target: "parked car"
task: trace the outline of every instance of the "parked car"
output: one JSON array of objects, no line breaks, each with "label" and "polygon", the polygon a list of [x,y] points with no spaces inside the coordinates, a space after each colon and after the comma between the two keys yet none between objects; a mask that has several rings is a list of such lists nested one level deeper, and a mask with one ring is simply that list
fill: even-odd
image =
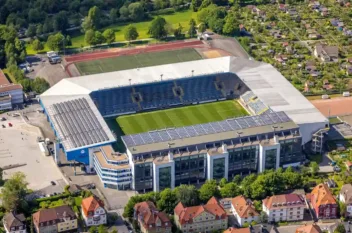
[{"label": "parked car", "polygon": [[13,126],[11,122],[9,122],[8,125],[10,127],[12,127]]},{"label": "parked car", "polygon": [[55,185],[57,184],[53,181],[51,181],[52,186],[53,185]]}]

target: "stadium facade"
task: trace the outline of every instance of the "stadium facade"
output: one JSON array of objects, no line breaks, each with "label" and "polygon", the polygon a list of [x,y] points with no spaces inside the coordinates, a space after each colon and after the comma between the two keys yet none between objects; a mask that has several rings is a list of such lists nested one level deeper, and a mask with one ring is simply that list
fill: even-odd
[{"label": "stadium facade", "polygon": [[[106,187],[122,189],[134,189],[138,191],[158,190],[183,184],[203,182],[208,179],[230,178],[237,174],[245,174],[298,164],[305,159],[301,152],[304,145],[311,140],[314,133],[326,127],[327,119],[271,65],[265,63],[233,57],[210,59],[150,67],[64,79],[41,95],[40,102],[49,121],[68,160],[78,161],[95,170]],[[103,118],[145,111],[216,101],[221,101],[227,99],[239,99],[241,104],[250,112],[251,116],[210,123],[122,136],[122,140],[126,148],[126,153],[113,152],[112,145],[116,140]]]}]

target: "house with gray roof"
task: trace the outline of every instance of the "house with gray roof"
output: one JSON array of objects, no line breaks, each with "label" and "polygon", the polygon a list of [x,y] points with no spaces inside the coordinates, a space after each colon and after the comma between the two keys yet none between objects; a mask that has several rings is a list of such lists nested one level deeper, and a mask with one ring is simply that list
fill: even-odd
[{"label": "house with gray roof", "polygon": [[16,214],[13,212],[12,212],[5,214],[5,216],[3,218],[3,225],[6,232],[7,233],[26,233],[25,216],[22,214]]}]

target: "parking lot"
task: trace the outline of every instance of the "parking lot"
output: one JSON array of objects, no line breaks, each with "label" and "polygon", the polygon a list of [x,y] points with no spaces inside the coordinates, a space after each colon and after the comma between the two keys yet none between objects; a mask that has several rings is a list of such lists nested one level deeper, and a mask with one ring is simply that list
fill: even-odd
[{"label": "parking lot", "polygon": [[48,58],[44,55],[37,55],[33,56],[28,56],[25,60],[31,64],[31,68],[33,68],[33,71],[26,74],[26,76],[32,79],[36,77],[41,77],[47,80],[50,85],[51,86],[55,84],[64,78],[68,77],[67,73],[64,70],[64,66],[59,63],[60,64],[50,64]]},{"label": "parking lot", "polygon": [[[43,155],[40,150],[37,143],[37,137],[41,136],[41,132],[36,128],[25,123],[21,116],[15,117],[8,116],[7,114],[2,114],[0,117],[4,116],[8,120],[1,122],[6,128],[0,128],[0,167],[11,165],[19,167],[4,170],[4,179],[9,178],[14,173],[20,171],[26,175],[29,189],[38,190],[53,186],[50,181],[55,181],[57,188],[61,189],[60,186],[65,182],[62,182],[63,177],[53,160],[52,157]],[[11,121],[12,127],[8,126]]]}]

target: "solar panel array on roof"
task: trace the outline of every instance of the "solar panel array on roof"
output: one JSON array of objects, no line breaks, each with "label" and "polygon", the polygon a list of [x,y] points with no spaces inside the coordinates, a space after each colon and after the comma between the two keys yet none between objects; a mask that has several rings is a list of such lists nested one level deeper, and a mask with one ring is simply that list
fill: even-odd
[{"label": "solar panel array on roof", "polygon": [[167,129],[137,134],[131,135],[127,135],[122,137],[127,146],[129,147],[162,142],[205,135],[224,132],[233,131],[249,128],[282,123],[292,121],[284,112],[268,112],[261,115],[255,116],[251,116],[229,119],[222,121],[209,123],[177,128],[173,129]]},{"label": "solar panel array on roof", "polygon": [[50,114],[55,127],[60,135],[60,138],[66,146],[66,149],[75,148],[107,141],[109,140],[109,138],[102,126],[93,112],[85,98],[81,98],[72,100],[54,104],[50,108]]}]

